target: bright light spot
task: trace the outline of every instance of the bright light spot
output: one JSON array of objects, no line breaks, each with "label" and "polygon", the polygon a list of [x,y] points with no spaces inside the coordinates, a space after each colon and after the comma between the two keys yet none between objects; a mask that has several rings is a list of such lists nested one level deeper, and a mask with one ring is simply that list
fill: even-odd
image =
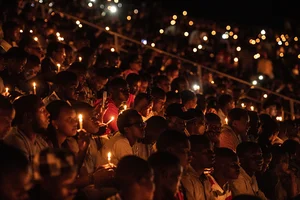
[{"label": "bright light spot", "polygon": [[79,19],[78,21],[77,19],[76,24],[79,25],[80,23]]},{"label": "bright light spot", "polygon": [[260,58],[260,54],[258,53],[254,55],[254,59],[256,59]]},{"label": "bright light spot", "polygon": [[155,43],[151,43],[151,47],[155,47]]},{"label": "bright light spot", "polygon": [[60,37],[60,33],[58,31],[56,34],[57,37]]},{"label": "bright light spot", "polygon": [[39,0],[39,3],[43,3],[43,0]]},{"label": "bright light spot", "polygon": [[32,38],[36,41],[38,41],[38,37],[36,37]]},{"label": "bright light spot", "polygon": [[285,54],[281,52],[279,55],[281,57],[285,56],[283,55]]},{"label": "bright light spot", "polygon": [[118,7],[121,8],[122,7],[122,3],[118,3]]},{"label": "bright light spot", "polygon": [[260,39],[258,37],[255,41],[257,42],[255,43],[259,43],[260,41]]},{"label": "bright light spot", "polygon": [[250,39],[249,42],[250,44],[255,45],[256,43],[256,41],[252,39]]},{"label": "bright light spot", "polygon": [[147,40],[143,39],[140,41],[145,45],[147,45]]},{"label": "bright light spot", "polygon": [[93,7],[93,3],[89,2],[88,5],[89,7]]},{"label": "bright light spot", "polygon": [[138,12],[138,9],[135,9],[134,12],[134,14],[138,14],[139,10]]},{"label": "bright light spot", "polygon": [[244,103],[241,103],[242,108],[245,108],[246,107]]},{"label": "bright light spot", "polygon": [[266,94],[264,94],[263,97],[266,98],[269,96]]},{"label": "bright light spot", "polygon": [[208,40],[208,37],[207,36],[203,36],[203,40],[206,41]]},{"label": "bright light spot", "polygon": [[281,116],[277,116],[276,119],[278,121],[282,121],[283,120]]},{"label": "bright light spot", "polygon": [[298,41],[298,37],[294,37],[294,41]]},{"label": "bright light spot", "polygon": [[189,21],[189,25],[192,26],[193,26],[194,22],[193,21]]},{"label": "bright light spot", "polygon": [[263,34],[261,37],[262,40],[265,40],[266,38],[265,34],[264,36]]},{"label": "bright light spot", "polygon": [[111,29],[107,26],[106,28],[105,26],[105,30],[108,31]]},{"label": "bright light spot", "polygon": [[266,34],[266,31],[265,30],[261,30],[261,34],[264,35]]},{"label": "bright light spot", "polygon": [[252,85],[257,85],[258,82],[255,80],[253,80],[252,83]]},{"label": "bright light spot", "polygon": [[263,75],[261,75],[257,78],[259,78],[259,80],[263,80],[264,79]]},{"label": "bright light spot", "polygon": [[161,28],[159,31],[160,34],[163,34],[164,32],[163,28],[162,30]]},{"label": "bright light spot", "polygon": [[187,11],[183,11],[182,15],[183,13],[183,16],[187,16]]},{"label": "bright light spot", "polygon": [[170,23],[171,25],[175,25],[176,23],[175,19],[174,21],[173,19]]},{"label": "bright light spot", "polygon": [[199,44],[198,47],[198,49],[202,49],[203,48],[201,44]]},{"label": "bright light spot", "polygon": [[228,24],[226,27],[226,31],[227,29],[229,31],[231,28],[230,24],[229,26]]},{"label": "bright light spot", "polygon": [[214,81],[212,79],[211,84],[214,84]]},{"label": "bright light spot", "polygon": [[279,42],[280,40],[280,38],[276,38],[276,42]]},{"label": "bright light spot", "polygon": [[51,7],[55,4],[52,2],[51,2],[49,3],[49,7]]},{"label": "bright light spot", "polygon": [[115,52],[115,49],[113,48],[111,48],[111,52]]},{"label": "bright light spot", "polygon": [[21,28],[20,33],[23,33],[23,30]]},{"label": "bright light spot", "polygon": [[193,52],[197,52],[197,48],[193,48]]},{"label": "bright light spot", "polygon": [[238,62],[239,60],[236,56],[234,59],[234,62]]},{"label": "bright light spot", "polygon": [[234,33],[231,31],[229,32],[229,36],[233,36]]},{"label": "bright light spot", "polygon": [[284,37],[282,38],[281,38],[284,43],[286,40],[286,38]]},{"label": "bright light spot", "polygon": [[285,45],[285,46],[289,46],[289,44],[286,40]]},{"label": "bright light spot", "polygon": [[196,84],[194,86],[193,84],[193,89],[196,91],[200,89],[200,86]]},{"label": "bright light spot", "polygon": [[214,56],[213,52],[212,54],[211,52],[210,57],[213,58]]},{"label": "bright light spot", "polygon": [[105,7],[102,3],[100,6],[101,9],[104,9]]},{"label": "bright light spot", "polygon": [[119,0],[114,0],[115,3],[119,3]]},{"label": "bright light spot", "polygon": [[282,41],[280,41],[279,40],[278,45],[282,45]]},{"label": "bright light spot", "polygon": [[81,24],[78,25],[80,29],[81,28],[84,26]]},{"label": "bright light spot", "polygon": [[103,16],[106,16],[106,12],[103,12],[102,11],[101,16],[105,17]]},{"label": "bright light spot", "polygon": [[117,7],[115,6],[111,6],[109,10],[110,10],[111,13],[116,13],[117,11]]},{"label": "bright light spot", "polygon": [[234,34],[236,35],[233,35],[233,39],[236,39],[234,40],[238,39],[238,35]]},{"label": "bright light spot", "polygon": [[189,33],[188,32],[184,32],[184,36],[187,37],[189,36]]},{"label": "bright light spot", "polygon": [[130,21],[131,20],[131,16],[127,16],[127,20]]},{"label": "bright light spot", "polygon": [[223,34],[222,35],[223,40],[224,39],[228,39],[229,37],[228,33],[227,32]]},{"label": "bright light spot", "polygon": [[241,47],[239,45],[236,49],[238,52],[241,51]]},{"label": "bright light spot", "polygon": [[177,19],[177,15],[173,15],[172,19],[173,17],[173,20],[176,20]]},{"label": "bright light spot", "polygon": [[31,33],[33,33],[33,30],[28,31]]},{"label": "bright light spot", "polygon": [[216,35],[216,31],[214,29],[211,33],[211,35]]},{"label": "bright light spot", "polygon": [[298,54],[298,59],[300,59],[300,54]]}]

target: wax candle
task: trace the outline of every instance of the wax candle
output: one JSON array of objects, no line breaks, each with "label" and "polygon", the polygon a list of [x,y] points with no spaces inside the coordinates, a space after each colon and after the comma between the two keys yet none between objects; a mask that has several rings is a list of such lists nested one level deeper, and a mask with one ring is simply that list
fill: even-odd
[{"label": "wax candle", "polygon": [[36,84],[37,83],[33,82],[33,94],[36,95]]},{"label": "wax candle", "polygon": [[81,131],[83,128],[83,115],[81,114],[78,115],[79,121],[79,125]]},{"label": "wax candle", "polygon": [[111,152],[108,152],[107,156],[108,160],[108,164],[111,164]]}]

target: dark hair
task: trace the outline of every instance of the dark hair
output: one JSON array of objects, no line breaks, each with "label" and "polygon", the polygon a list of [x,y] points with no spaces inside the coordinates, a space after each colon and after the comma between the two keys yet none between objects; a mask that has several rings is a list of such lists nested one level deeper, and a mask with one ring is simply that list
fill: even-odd
[{"label": "dark hair", "polygon": [[222,108],[232,101],[233,101],[233,97],[231,95],[227,94],[223,94],[219,96],[218,100],[218,104],[220,108]]},{"label": "dark hair", "polygon": [[153,89],[152,87],[151,94],[153,96],[154,100],[165,99],[166,97],[166,93],[161,88],[155,87]]},{"label": "dark hair", "polygon": [[25,122],[23,120],[25,115],[28,114],[35,116],[35,113],[39,107],[40,108],[43,104],[44,105],[42,101],[38,96],[34,95],[25,95],[23,96],[17,97],[13,102],[13,106],[15,109],[16,113],[15,118],[13,121],[13,125],[20,125]]},{"label": "dark hair", "polygon": [[230,126],[233,122],[233,121],[237,120],[241,120],[242,118],[246,118],[247,120],[248,116],[248,112],[244,109],[239,108],[235,108],[231,110],[230,110],[228,114],[228,123]]},{"label": "dark hair", "polygon": [[116,187],[120,190],[125,190],[131,187],[134,183],[138,183],[139,182],[144,178],[150,176],[152,172],[152,170],[148,162],[143,159],[136,156],[130,155],[131,156],[126,156],[122,158],[121,159],[118,163],[115,173]]},{"label": "dark hair", "polygon": [[148,129],[149,131],[149,129],[156,132],[163,130],[165,130],[169,127],[168,126],[167,122],[165,118],[160,116],[153,116],[149,118],[146,122],[147,124],[145,129],[146,133]]},{"label": "dark hair", "polygon": [[260,149],[260,148],[259,144],[258,144],[254,142],[244,142],[240,143],[237,147],[236,151],[239,158],[240,158],[244,157],[246,153],[248,153],[253,150],[256,149]]},{"label": "dark hair", "polygon": [[168,77],[164,75],[160,75],[156,77],[155,80],[156,85],[159,84],[164,81],[169,81]]},{"label": "dark hair", "polygon": [[178,90],[178,92],[180,88],[180,84],[183,83],[187,83],[187,79],[184,77],[180,77],[176,78],[172,81],[171,86],[171,90],[174,91]]},{"label": "dark hair", "polygon": [[40,60],[37,56],[33,55],[29,55],[27,58],[27,62],[25,66],[27,69],[32,69],[32,68],[37,66],[41,64]]},{"label": "dark hair", "polygon": [[197,151],[196,149],[199,145],[203,146],[207,146],[211,144],[211,142],[206,135],[191,135],[190,137],[189,135],[189,139],[191,146],[191,151]]},{"label": "dark hair", "polygon": [[2,28],[5,35],[7,32],[7,31],[11,31],[20,27],[19,24],[13,21],[7,21],[3,23]]},{"label": "dark hair", "polygon": [[109,68],[105,68],[107,67],[103,68],[91,67],[90,69],[89,67],[88,74],[89,72],[90,76],[94,76],[98,78],[107,79],[109,78]]},{"label": "dark hair", "polygon": [[167,66],[166,65],[165,71],[166,73],[173,72],[179,70],[179,69],[176,65],[172,64],[171,64]]},{"label": "dark hair", "polygon": [[196,96],[196,95],[193,91],[189,90],[186,90],[182,91],[180,95],[181,95],[182,103],[183,105],[187,103],[187,102],[192,100],[197,97]]},{"label": "dark hair", "polygon": [[19,47],[24,50],[25,48],[38,42],[34,40],[34,36],[33,38],[31,34],[30,36],[26,36],[21,39],[18,45],[18,47]]},{"label": "dark hair", "polygon": [[161,134],[158,139],[156,145],[158,151],[167,151],[168,148],[172,147],[176,147],[180,144],[182,144],[186,141],[188,141],[188,137],[183,133],[178,131],[172,130],[167,130]]},{"label": "dark hair", "polygon": [[7,60],[12,59],[20,61],[27,59],[27,53],[22,49],[18,47],[13,47],[11,48],[5,53],[4,58]]},{"label": "dark hair", "polygon": [[169,93],[168,91],[166,95],[167,99],[167,102],[175,100],[181,100],[181,98],[180,94],[175,92],[176,91],[169,91]]},{"label": "dark hair", "polygon": [[232,199],[235,200],[262,200],[258,197],[253,195],[239,195],[237,196],[236,196]]},{"label": "dark hair", "polygon": [[296,153],[300,146],[299,142],[296,141],[291,139],[289,139],[285,141],[281,146],[284,151],[290,155],[296,154]]},{"label": "dark hair", "polygon": [[6,110],[4,111],[8,110],[10,111],[14,109],[12,104],[9,100],[9,99],[4,96],[0,94],[0,111]]},{"label": "dark hair", "polygon": [[148,105],[153,102],[153,98],[152,96],[147,94],[148,93],[138,93],[135,98],[134,101],[134,106],[138,105],[142,100],[146,99],[148,101]]},{"label": "dark hair", "polygon": [[60,50],[60,49],[64,49],[64,44],[63,44],[59,42],[50,42],[47,47],[47,56],[51,57],[53,52],[56,52]]},{"label": "dark hair", "polygon": [[108,87],[109,92],[112,93],[113,91],[128,85],[127,82],[127,81],[120,77],[116,77],[118,78],[115,78],[109,82]]},{"label": "dark hair", "polygon": [[125,132],[124,128],[128,127],[130,124],[131,119],[137,117],[141,117],[139,113],[135,110],[133,109],[130,109],[126,110],[119,115],[117,120],[117,124],[119,131],[121,134],[125,134]]},{"label": "dark hair", "polygon": [[221,119],[220,118],[217,114],[211,113],[207,113],[206,115],[205,113],[205,118],[208,123],[221,123]]},{"label": "dark hair", "polygon": [[76,74],[74,72],[68,71],[61,71],[63,72],[59,72],[55,77],[54,84],[56,84],[58,86],[65,86],[71,83],[77,82],[78,79]]},{"label": "dark hair", "polygon": [[142,80],[141,79],[140,75],[133,73],[131,73],[127,75],[126,80],[129,85],[129,86],[133,85],[133,84],[138,82]]},{"label": "dark hair", "polygon": [[235,158],[237,157],[236,153],[232,150],[228,148],[216,148],[214,152],[215,152],[216,158]]},{"label": "dark hair", "polygon": [[74,72],[78,72],[83,74],[87,73],[87,66],[81,62],[75,62],[71,64],[71,66],[66,70],[69,71]]}]

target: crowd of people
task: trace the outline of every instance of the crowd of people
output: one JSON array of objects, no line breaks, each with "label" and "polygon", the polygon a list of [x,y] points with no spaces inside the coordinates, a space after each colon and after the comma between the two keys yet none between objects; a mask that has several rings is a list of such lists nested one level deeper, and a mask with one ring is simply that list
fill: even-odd
[{"label": "crowd of people", "polygon": [[[257,70],[254,70],[253,56],[235,53],[248,51],[233,38],[239,29],[227,27],[222,39],[212,38],[225,30],[215,25],[207,24],[201,25],[194,19],[184,18],[176,22],[178,16],[172,16],[172,26],[161,29],[169,18],[164,16],[162,21],[147,20],[163,15],[158,5],[136,9],[122,20],[115,16],[103,17],[123,5],[115,0],[115,8],[110,7],[105,15],[101,10],[92,9],[98,5],[93,1],[73,1],[66,5],[61,1],[46,2],[47,7],[43,7],[43,2],[17,0],[1,6],[0,81],[0,199],[7,200],[39,199],[48,200],[65,200],[69,199],[90,200],[262,200],[292,200],[300,198],[300,140],[298,119],[288,118],[285,112],[286,103],[271,95],[216,75],[204,70],[201,83],[196,67],[143,47],[120,39],[117,47],[113,37],[106,32],[88,26],[80,21],[67,18],[59,10],[88,20],[104,27],[107,31],[112,30],[169,52],[186,57],[221,71],[250,81],[255,80],[256,84],[275,89],[282,94],[297,98],[297,75],[293,67],[284,74],[280,72],[273,73],[272,62],[266,58],[258,60]],[[271,52],[272,48],[266,48],[270,42],[254,48],[262,50],[258,57]],[[196,27],[196,32],[183,34],[184,22]],[[263,40],[263,36],[269,38],[268,34],[261,32],[259,37]],[[279,41],[288,40],[285,34]],[[278,61],[283,57],[280,50]],[[240,56],[237,60],[230,56]],[[295,49],[290,54],[297,54]],[[245,62],[241,64],[242,56]]]}]

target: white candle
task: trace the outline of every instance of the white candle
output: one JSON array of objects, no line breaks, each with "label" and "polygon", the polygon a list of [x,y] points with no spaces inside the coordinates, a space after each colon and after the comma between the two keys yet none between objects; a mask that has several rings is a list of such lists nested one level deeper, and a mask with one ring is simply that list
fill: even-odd
[{"label": "white candle", "polygon": [[36,84],[37,83],[33,82],[33,94],[36,95]]},{"label": "white candle", "polygon": [[252,106],[250,107],[251,111],[254,111],[255,107],[254,109],[254,106]]},{"label": "white candle", "polygon": [[108,164],[111,164],[111,152],[108,152],[107,156],[108,158]]},{"label": "white candle", "polygon": [[7,86],[5,89],[5,93],[8,93],[9,89]]},{"label": "white candle", "polygon": [[82,57],[81,56],[78,58],[79,62],[82,62]]},{"label": "white candle", "polygon": [[110,123],[114,120],[114,117],[112,115],[111,119],[105,124],[108,125]]},{"label": "white candle", "polygon": [[228,124],[228,118],[226,116],[225,120],[225,124]]},{"label": "white candle", "polygon": [[60,72],[61,66],[61,64],[57,64],[57,71]]},{"label": "white candle", "polygon": [[103,93],[103,97],[102,108],[105,108],[105,105],[107,97],[107,93],[105,90]]},{"label": "white candle", "polygon": [[78,115],[79,121],[79,125],[81,131],[83,128],[83,118],[82,114],[80,114]]}]

